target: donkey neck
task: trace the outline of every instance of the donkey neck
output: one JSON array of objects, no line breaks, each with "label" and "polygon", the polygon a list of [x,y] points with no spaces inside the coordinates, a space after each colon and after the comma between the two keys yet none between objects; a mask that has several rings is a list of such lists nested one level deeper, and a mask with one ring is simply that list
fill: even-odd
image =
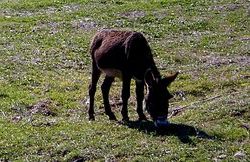
[{"label": "donkey neck", "polygon": [[135,72],[134,79],[136,79],[138,81],[144,81],[145,79],[146,73],[150,71],[151,71],[152,75],[153,75],[154,79],[160,79],[161,77],[160,73],[156,67],[155,66],[151,67],[148,67],[141,72],[136,74]]}]

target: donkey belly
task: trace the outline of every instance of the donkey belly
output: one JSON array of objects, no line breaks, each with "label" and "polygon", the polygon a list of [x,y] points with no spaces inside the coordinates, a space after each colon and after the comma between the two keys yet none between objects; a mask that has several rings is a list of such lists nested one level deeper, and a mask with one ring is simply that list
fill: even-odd
[{"label": "donkey belly", "polygon": [[[122,71],[117,69],[107,68],[106,69],[102,69],[100,70],[108,76],[112,77],[116,77],[122,80],[123,75],[122,77]],[[139,82],[143,82],[143,80],[134,76],[133,79]]]},{"label": "donkey belly", "polygon": [[103,69],[100,70],[103,72],[108,76],[113,77],[117,77],[121,79],[122,79],[122,74],[121,70],[117,69],[107,68]]}]

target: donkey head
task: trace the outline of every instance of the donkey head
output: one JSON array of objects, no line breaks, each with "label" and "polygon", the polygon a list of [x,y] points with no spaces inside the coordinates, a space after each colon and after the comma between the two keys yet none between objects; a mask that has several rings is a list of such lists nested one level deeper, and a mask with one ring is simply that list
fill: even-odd
[{"label": "donkey head", "polygon": [[148,92],[145,99],[146,105],[146,109],[154,121],[160,118],[167,118],[169,103],[169,99],[171,99],[173,97],[169,92],[167,88],[168,85],[175,80],[178,74],[178,72],[170,76],[169,76],[162,78],[155,78],[155,77],[151,70],[150,70],[146,72],[145,77],[145,82],[148,88]]}]

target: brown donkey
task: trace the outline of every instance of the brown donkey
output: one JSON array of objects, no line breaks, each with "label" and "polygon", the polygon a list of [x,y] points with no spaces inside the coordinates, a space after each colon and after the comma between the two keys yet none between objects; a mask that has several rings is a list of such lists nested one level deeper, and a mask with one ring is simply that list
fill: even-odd
[{"label": "brown donkey", "polygon": [[94,37],[92,42],[90,51],[92,59],[92,79],[89,88],[90,103],[88,112],[89,114],[89,120],[94,120],[94,98],[96,90],[96,86],[99,78],[102,72],[106,74],[103,84],[101,86],[103,97],[105,112],[109,117],[110,120],[117,120],[111,109],[109,102],[109,91],[112,83],[115,77],[119,77],[123,81],[122,86],[122,109],[121,111],[124,122],[129,120],[127,107],[130,94],[130,82],[133,77],[136,81],[137,112],[139,116],[139,120],[147,120],[143,112],[144,86],[146,84],[148,91],[145,98],[146,104],[146,109],[154,121],[162,118],[166,119],[169,105],[169,100],[172,96],[167,89],[167,86],[178,76],[178,72],[170,76],[162,78],[156,66],[148,43],[144,36],[140,32],[126,31],[104,30],[97,33]]}]

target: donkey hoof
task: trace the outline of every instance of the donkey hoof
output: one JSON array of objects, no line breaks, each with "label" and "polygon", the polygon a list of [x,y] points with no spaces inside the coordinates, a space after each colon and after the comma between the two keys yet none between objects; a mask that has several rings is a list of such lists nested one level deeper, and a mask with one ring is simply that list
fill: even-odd
[{"label": "donkey hoof", "polygon": [[141,115],[140,117],[139,115],[139,121],[147,121],[147,119],[145,115]]},{"label": "donkey hoof", "polygon": [[89,121],[95,121],[95,117],[93,116],[89,116]]},{"label": "donkey hoof", "polygon": [[109,116],[109,120],[117,121],[116,116],[113,114],[109,115],[107,116]]},{"label": "donkey hoof", "polygon": [[122,121],[125,122],[129,122],[129,117],[123,117]]}]

